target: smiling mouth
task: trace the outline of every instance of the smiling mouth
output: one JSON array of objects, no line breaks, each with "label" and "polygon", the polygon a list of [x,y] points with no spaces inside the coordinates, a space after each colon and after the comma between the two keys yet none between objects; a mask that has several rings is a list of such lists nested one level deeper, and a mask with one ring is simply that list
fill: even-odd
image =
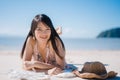
[{"label": "smiling mouth", "polygon": [[43,37],[39,37],[42,39],[47,39],[47,36],[41,36]]}]

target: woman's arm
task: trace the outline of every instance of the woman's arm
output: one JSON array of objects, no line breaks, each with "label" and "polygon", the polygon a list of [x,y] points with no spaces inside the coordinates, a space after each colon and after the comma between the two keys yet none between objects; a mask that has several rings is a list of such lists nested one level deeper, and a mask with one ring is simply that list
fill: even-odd
[{"label": "woman's arm", "polygon": [[49,64],[38,61],[24,61],[24,69],[29,70],[34,68],[41,69],[41,70],[54,68],[56,66]]},{"label": "woman's arm", "polygon": [[61,58],[56,54],[55,53],[56,63],[61,67],[59,68],[64,69],[66,61],[65,63],[65,52],[64,48],[63,48],[61,43],[59,39],[57,37],[56,39],[56,44],[58,48],[59,54],[62,58]]},{"label": "woman's arm", "polygon": [[60,43],[59,39],[56,38],[56,43],[59,53],[59,55],[63,58],[61,58],[57,55],[53,49],[52,47],[53,52],[55,55],[56,63],[56,67],[52,68],[53,69],[48,70],[48,74],[51,75],[55,75],[60,73],[64,71],[63,70],[65,67],[66,62],[65,61],[65,52],[64,48],[63,48],[61,43]]},{"label": "woman's arm", "polygon": [[37,61],[34,61],[33,66],[34,64],[34,68],[45,69],[50,69],[55,67],[55,66],[50,64]]},{"label": "woman's arm", "polygon": [[24,52],[23,58],[22,59],[23,63],[22,66],[23,64],[23,69],[27,70],[32,69],[33,65],[32,67],[32,63],[31,60],[33,51],[34,39],[31,37],[30,36],[27,40],[26,45]]},{"label": "woman's arm", "polygon": [[24,61],[23,66],[25,67],[22,67],[26,70],[31,70],[36,68],[42,70],[47,70],[57,67],[57,66],[46,63],[45,63],[38,61]]}]

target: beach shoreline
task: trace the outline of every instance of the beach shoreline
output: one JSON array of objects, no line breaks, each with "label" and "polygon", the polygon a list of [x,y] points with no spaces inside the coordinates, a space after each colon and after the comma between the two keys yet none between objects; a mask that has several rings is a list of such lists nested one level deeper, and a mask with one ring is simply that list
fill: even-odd
[{"label": "beach shoreline", "polygon": [[[82,68],[84,63],[86,62],[95,61],[99,61],[103,63],[104,65],[105,63],[105,66],[108,72],[111,71],[119,72],[118,73],[117,77],[118,76],[119,78],[120,74],[120,68],[119,70],[120,66],[119,61],[120,54],[120,50],[115,51],[117,50],[85,50],[87,51],[83,50],[69,50],[67,51],[66,52],[66,62],[70,64],[75,64],[80,69]],[[0,61],[1,65],[0,72],[0,76],[1,80],[11,80],[7,77],[9,76],[7,75],[10,69],[15,69],[19,68],[18,69],[22,68],[21,66],[20,51],[18,50],[19,51],[15,50],[3,50],[5,51],[0,51]],[[76,78],[75,80],[81,80],[77,78]],[[73,79],[68,79],[71,80]],[[64,78],[63,80],[65,80]]]}]

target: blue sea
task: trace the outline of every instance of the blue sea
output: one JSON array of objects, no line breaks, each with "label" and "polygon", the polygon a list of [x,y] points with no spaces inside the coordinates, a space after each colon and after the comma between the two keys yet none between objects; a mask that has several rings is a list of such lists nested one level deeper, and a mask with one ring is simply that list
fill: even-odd
[{"label": "blue sea", "polygon": [[[120,38],[98,38],[88,39],[74,38],[62,38],[63,41],[65,45],[67,51],[68,50],[120,50]],[[21,50],[22,47],[25,40],[25,38],[23,37],[0,37],[0,50]]]}]

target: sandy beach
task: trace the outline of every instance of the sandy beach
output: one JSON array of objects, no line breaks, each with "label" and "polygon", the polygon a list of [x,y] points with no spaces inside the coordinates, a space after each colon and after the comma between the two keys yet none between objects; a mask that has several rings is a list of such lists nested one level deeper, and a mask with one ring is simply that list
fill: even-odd
[{"label": "sandy beach", "polygon": [[[120,55],[120,51],[111,51],[113,50],[105,51],[97,50],[91,51],[93,50],[89,51],[81,51],[83,50],[75,51],[70,51],[70,50],[66,52],[66,59],[67,63],[75,64],[79,69],[79,71],[82,67],[84,63],[84,62],[93,61],[99,61],[103,63],[103,65],[104,63],[107,70],[108,71],[114,71],[118,72],[118,74],[116,78],[112,79],[106,79],[109,80],[120,80],[120,62],[119,64],[120,60],[119,62]],[[10,79],[9,79],[8,74],[11,68],[12,69],[20,69],[21,67],[21,63],[20,54],[19,56],[20,51],[16,51],[12,50],[14,51],[8,50],[7,51],[3,50],[5,51],[0,51],[0,65],[1,63],[0,68],[0,79],[3,80],[12,80]],[[73,78],[56,78],[52,79],[51,77],[51,80],[84,80],[86,79],[77,78],[79,77],[75,77]]]}]

